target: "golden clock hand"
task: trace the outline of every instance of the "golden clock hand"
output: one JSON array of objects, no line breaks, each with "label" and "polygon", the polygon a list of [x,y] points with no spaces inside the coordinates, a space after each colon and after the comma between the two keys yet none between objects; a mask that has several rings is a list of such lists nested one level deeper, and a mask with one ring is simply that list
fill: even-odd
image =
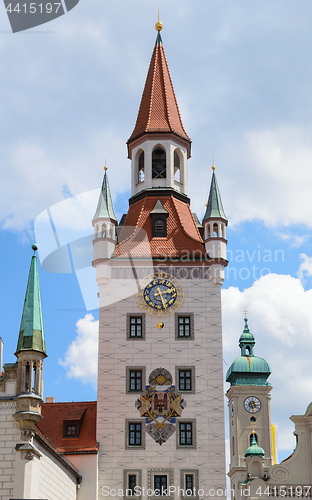
[{"label": "golden clock hand", "polygon": [[162,292],[161,292],[159,287],[157,288],[158,294],[155,294],[155,296],[158,295],[160,295],[161,299],[164,309],[166,309],[166,305],[162,296]]}]

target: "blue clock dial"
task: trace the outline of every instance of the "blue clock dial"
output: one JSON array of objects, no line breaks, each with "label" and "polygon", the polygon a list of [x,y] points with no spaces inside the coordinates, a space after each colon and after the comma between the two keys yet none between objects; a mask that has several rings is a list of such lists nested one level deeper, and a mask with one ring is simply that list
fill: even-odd
[{"label": "blue clock dial", "polygon": [[159,272],[152,275],[147,276],[140,285],[137,295],[138,302],[141,308],[145,310],[150,314],[160,315],[169,314],[180,307],[183,301],[183,288],[179,281],[174,277],[166,273]]}]

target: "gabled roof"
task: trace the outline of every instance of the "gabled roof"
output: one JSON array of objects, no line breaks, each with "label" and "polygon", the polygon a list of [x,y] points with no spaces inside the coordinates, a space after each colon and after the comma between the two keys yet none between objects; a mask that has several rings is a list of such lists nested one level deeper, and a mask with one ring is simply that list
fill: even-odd
[{"label": "gabled roof", "polygon": [[[18,341],[16,354],[22,351],[27,351],[32,350],[41,352],[45,354],[45,342],[43,325],[41,300],[37,262],[37,258],[35,254],[32,257],[28,281],[22,317]],[[33,244],[32,248],[34,252],[37,250],[37,246]]]},{"label": "gabled roof", "polygon": [[146,133],[173,133],[190,143],[191,141],[186,132],[183,126],[169,70],[161,37],[160,32],[158,32],[155,47],[152,56],[146,80],[139,110],[135,127],[127,143],[128,144]]},{"label": "gabled roof", "polygon": [[227,220],[225,213],[223,208],[222,201],[217,182],[217,181],[214,169],[213,172],[210,189],[206,212],[203,221],[210,218],[221,218]]},{"label": "gabled roof", "polygon": [[108,218],[117,221],[114,211],[113,206],[109,185],[107,173],[107,169],[105,166],[105,172],[104,176],[101,190],[100,195],[96,212],[93,218],[93,221],[99,218]]},{"label": "gabled roof", "polygon": [[[58,453],[67,454],[94,453],[98,452],[98,445],[96,441],[96,422],[97,404],[94,400],[90,402],[51,403],[43,403],[41,411],[43,418],[36,426],[43,435],[55,448]],[[80,432],[78,438],[74,437],[64,437],[64,423],[76,420],[81,422]]]}]

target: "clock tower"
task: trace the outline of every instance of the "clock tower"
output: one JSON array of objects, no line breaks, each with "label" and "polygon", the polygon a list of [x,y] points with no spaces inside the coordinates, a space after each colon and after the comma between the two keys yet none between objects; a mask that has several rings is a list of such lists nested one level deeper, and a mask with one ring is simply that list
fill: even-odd
[{"label": "clock tower", "polygon": [[[99,443],[99,496],[130,498],[135,493],[142,499],[155,497],[199,499],[213,490],[225,499],[225,470],[221,309],[221,288],[224,278],[224,268],[227,264],[225,230],[227,223],[215,174],[213,173],[203,226],[191,210],[187,190],[187,162],[191,153],[191,141],[183,126],[160,34],[162,24],[157,22],[157,36],[134,129],[127,143],[131,169],[131,194],[128,211],[116,225],[106,171],[99,203],[93,222],[95,228],[93,264],[96,270],[100,301],[97,439]],[[105,223],[105,231],[100,229]]]},{"label": "clock tower", "polygon": [[267,379],[271,373],[269,364],[263,359],[254,355],[255,337],[249,330],[247,318],[244,318],[245,326],[239,341],[239,346],[241,350],[241,356],[234,360],[226,375],[226,379],[231,385],[226,394],[229,401],[230,449],[230,458],[229,475],[231,482],[232,499],[239,498],[238,489],[241,482],[245,481],[247,476],[246,463],[246,455],[248,458],[249,451],[260,450],[261,460],[265,474],[273,464],[270,401],[270,392],[272,388]]}]

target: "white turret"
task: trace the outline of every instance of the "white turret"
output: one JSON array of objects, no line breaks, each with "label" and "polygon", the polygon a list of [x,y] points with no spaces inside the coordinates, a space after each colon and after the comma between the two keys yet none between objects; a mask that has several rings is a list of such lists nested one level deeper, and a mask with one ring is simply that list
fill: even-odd
[{"label": "white turret", "polygon": [[228,223],[223,207],[215,173],[215,167],[213,166],[213,172],[207,206],[205,215],[203,219],[205,248],[208,256],[212,259],[212,263],[210,266],[210,273],[211,279],[214,284],[223,284],[224,280],[224,269],[227,265],[226,254],[226,248],[227,244],[226,235],[226,227]]}]

